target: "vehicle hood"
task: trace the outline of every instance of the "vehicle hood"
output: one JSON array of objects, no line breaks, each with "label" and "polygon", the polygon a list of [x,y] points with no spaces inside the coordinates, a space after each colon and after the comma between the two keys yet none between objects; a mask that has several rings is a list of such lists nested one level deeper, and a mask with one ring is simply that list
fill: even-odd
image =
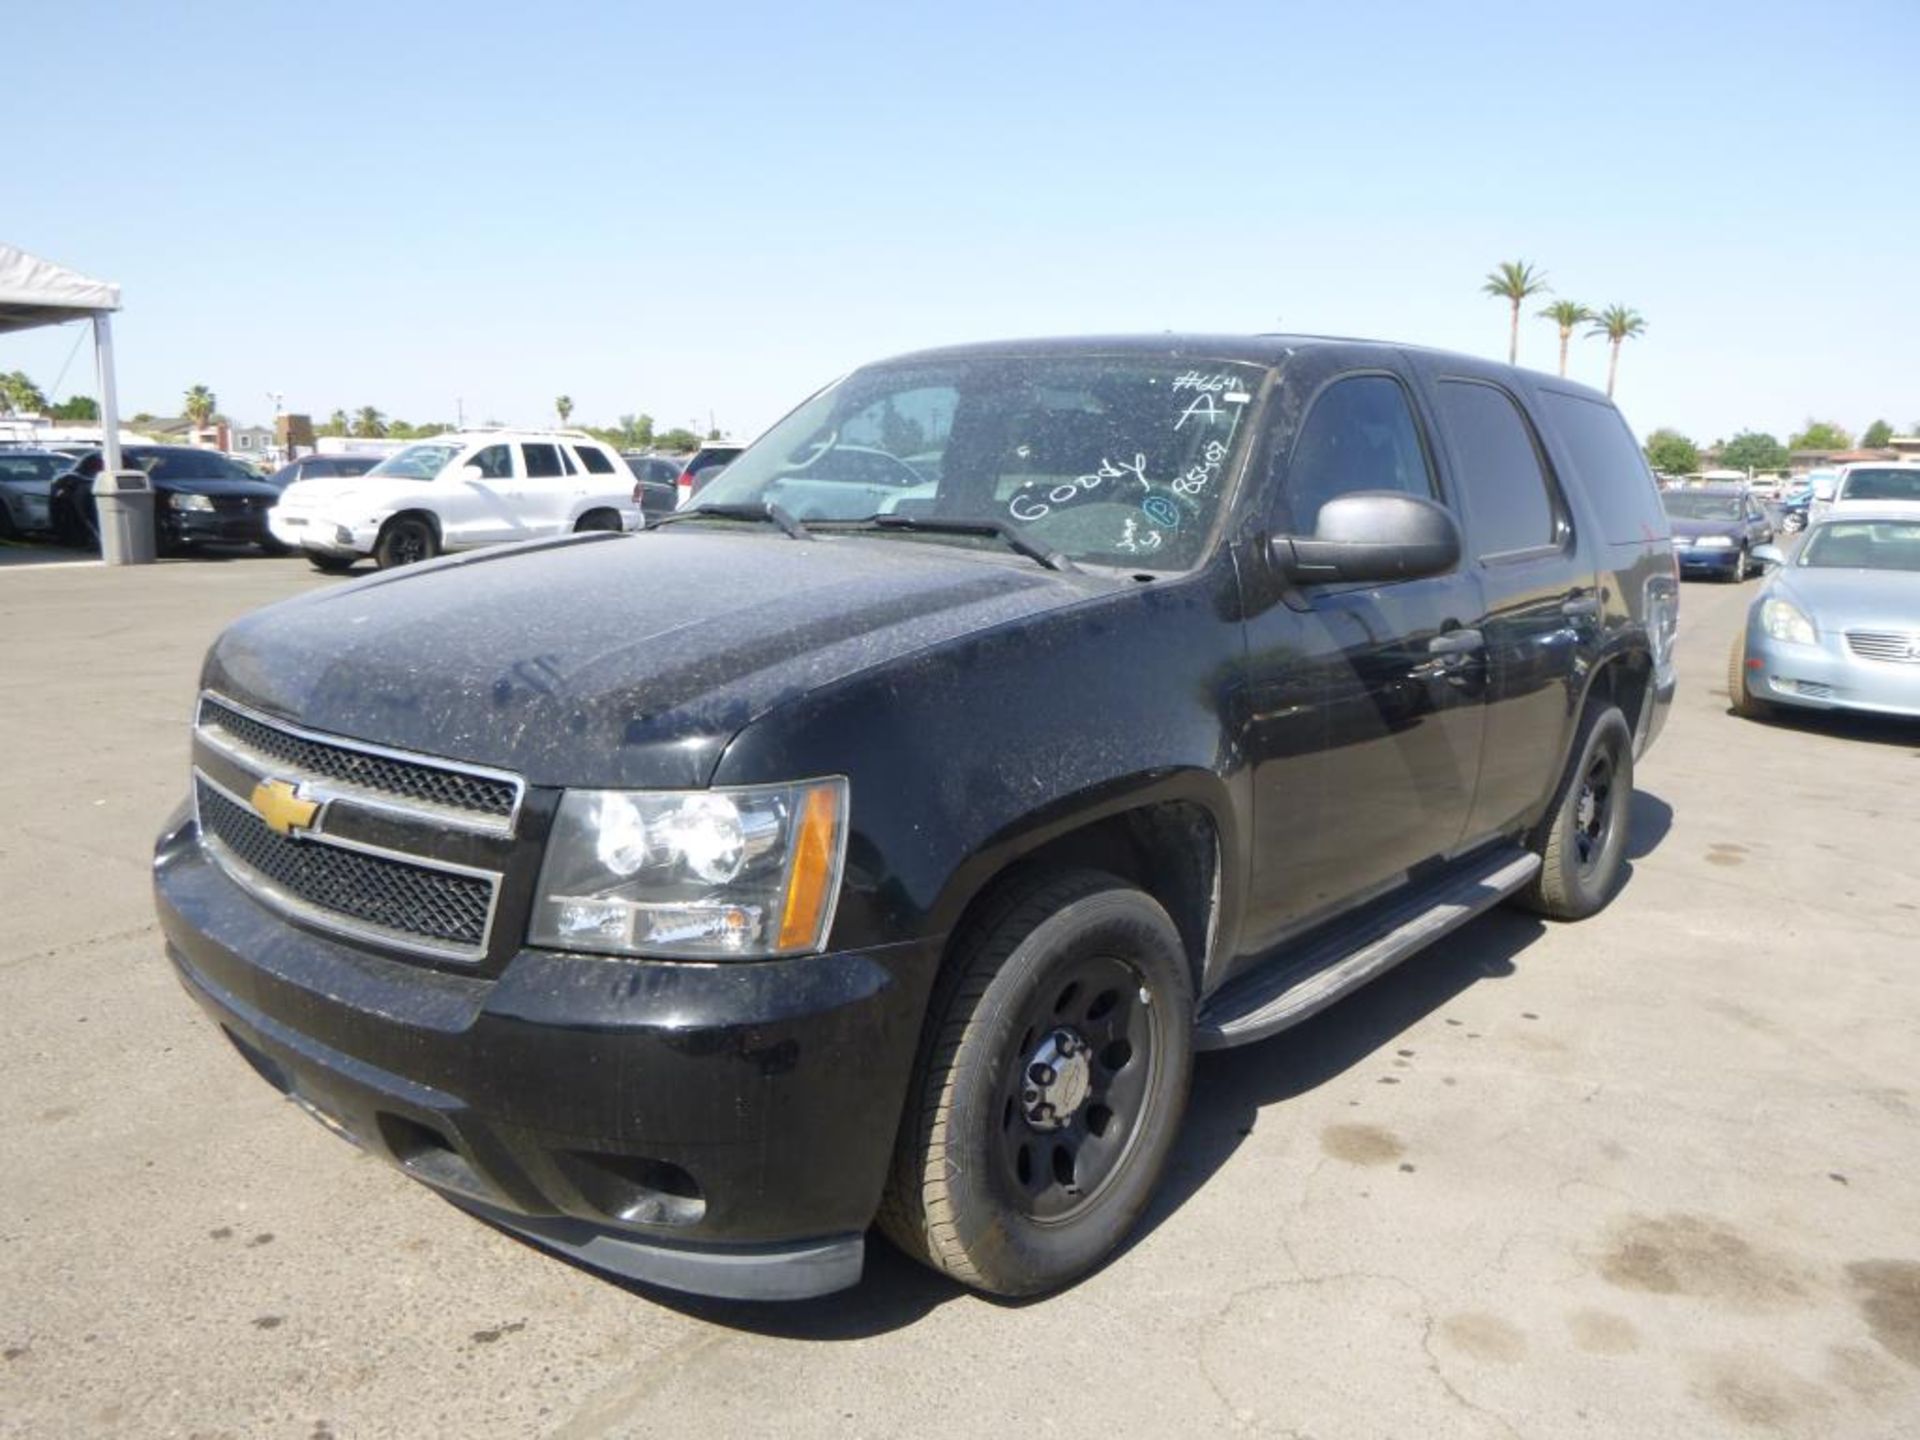
[{"label": "vehicle hood", "polygon": [[1738,539],[1745,534],[1744,523],[1738,520],[1708,520],[1670,517],[1671,534],[1676,538],[1695,538],[1712,535],[1721,535]]},{"label": "vehicle hood", "polygon": [[765,531],[676,528],[623,536],[586,536],[487,550],[321,590],[255,613],[232,626],[209,652],[204,684],[230,698],[320,731],[518,771],[535,785],[696,786],[706,783],[727,741],[746,724],[785,701],[959,637],[1134,585],[1123,577],[1050,572],[1013,557],[919,541],[844,537],[800,542]]},{"label": "vehicle hood", "polygon": [[1910,632],[1920,631],[1920,572],[1869,569],[1792,568],[1776,574],[1767,590],[1793,602],[1823,630],[1838,628],[1880,628]]},{"label": "vehicle hood", "polygon": [[398,482],[364,475],[354,476],[333,476],[299,480],[288,484],[279,492],[283,503],[297,507],[322,509],[335,504],[389,496],[399,484],[404,484],[425,495],[431,482],[421,481]]},{"label": "vehicle hood", "polygon": [[279,489],[263,480],[249,480],[214,478],[170,478],[156,475],[150,482],[155,491],[179,494],[197,494],[212,497],[245,497],[275,499],[280,495]]}]

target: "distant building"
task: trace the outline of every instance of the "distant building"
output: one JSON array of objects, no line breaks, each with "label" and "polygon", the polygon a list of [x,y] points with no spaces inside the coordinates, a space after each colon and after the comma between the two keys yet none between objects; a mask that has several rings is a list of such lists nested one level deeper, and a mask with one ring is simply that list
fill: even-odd
[{"label": "distant building", "polygon": [[225,448],[232,452],[252,456],[265,456],[276,453],[275,434],[270,427],[248,425],[231,427],[229,434],[229,443]]},{"label": "distant building", "polygon": [[1920,460],[1920,435],[1889,437],[1888,446],[1902,460]]},{"label": "distant building", "polygon": [[[1824,450],[1795,450],[1790,453],[1789,472],[1796,476],[1817,470],[1830,470],[1846,464],[1897,459],[1900,452],[1895,448],[1880,449]],[[1920,453],[1920,437],[1910,441]]]}]

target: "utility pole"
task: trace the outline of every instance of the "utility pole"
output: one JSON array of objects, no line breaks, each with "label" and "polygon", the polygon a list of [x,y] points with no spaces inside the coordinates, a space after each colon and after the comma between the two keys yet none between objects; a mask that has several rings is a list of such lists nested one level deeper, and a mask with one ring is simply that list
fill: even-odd
[{"label": "utility pole", "polygon": [[464,430],[464,407],[463,398],[456,396],[456,430]]}]

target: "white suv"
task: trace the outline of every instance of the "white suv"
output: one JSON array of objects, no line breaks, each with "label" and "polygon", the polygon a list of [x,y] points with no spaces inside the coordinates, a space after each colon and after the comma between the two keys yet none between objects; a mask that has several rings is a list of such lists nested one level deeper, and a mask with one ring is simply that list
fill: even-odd
[{"label": "white suv", "polygon": [[643,519],[632,497],[633,475],[612,449],[580,432],[483,430],[440,435],[399,450],[364,475],[296,481],[287,487],[267,518],[271,533],[284,544],[301,549],[318,569],[338,573],[370,554],[382,568],[424,560],[443,552],[580,531],[636,529]]}]

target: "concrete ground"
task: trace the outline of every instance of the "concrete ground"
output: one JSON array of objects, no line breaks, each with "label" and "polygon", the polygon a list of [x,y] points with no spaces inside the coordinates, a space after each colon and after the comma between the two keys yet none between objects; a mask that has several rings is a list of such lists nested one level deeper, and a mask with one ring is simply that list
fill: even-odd
[{"label": "concrete ground", "polygon": [[146,850],[185,785],[186,725],[199,656],[221,625],[252,606],[323,583],[299,562],[246,559],[146,568],[0,566],[0,1279],[0,1433],[51,1436],[784,1436],[1261,1434],[1330,1437],[1914,1436],[1920,1427],[1920,805],[1920,725],[1739,722],[1725,712],[1723,657],[1751,587],[1687,585],[1681,631],[1683,688],[1667,733],[1641,769],[1632,877],[1611,910],[1577,927],[1496,912],[1295,1033],[1200,1062],[1190,1123],[1162,1198],[1126,1253],[1075,1290],[1035,1304],[996,1304],[952,1287],[875,1242],[860,1290],[786,1309],[706,1304],[621,1287],[508,1239],[341,1143],[262,1086],[180,991],[163,961],[147,898]]}]

